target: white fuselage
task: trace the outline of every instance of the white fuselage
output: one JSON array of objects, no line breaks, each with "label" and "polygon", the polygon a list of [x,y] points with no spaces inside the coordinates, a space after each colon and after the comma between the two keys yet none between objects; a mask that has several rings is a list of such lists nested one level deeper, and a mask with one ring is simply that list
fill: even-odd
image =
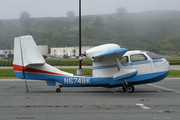
[{"label": "white fuselage", "polygon": [[[158,72],[169,71],[169,65],[168,61],[164,58],[154,53],[153,53],[146,51],[135,50],[133,51],[128,51],[122,56],[120,56],[120,64],[126,69],[135,69],[139,72],[138,73],[137,75],[154,73]],[[100,61],[95,61],[94,58],[97,55],[103,52],[105,52],[109,50],[121,48],[119,45],[115,44],[106,44],[104,45],[98,46],[93,48],[86,51],[86,58],[92,61],[93,61],[93,77],[111,77],[120,70],[118,70],[117,56],[102,57]]]}]

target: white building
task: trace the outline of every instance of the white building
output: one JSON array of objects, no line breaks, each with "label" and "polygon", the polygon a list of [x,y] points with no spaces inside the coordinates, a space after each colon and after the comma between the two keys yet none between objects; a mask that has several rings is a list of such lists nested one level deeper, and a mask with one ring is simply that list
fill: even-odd
[{"label": "white building", "polygon": [[[51,48],[51,53],[49,54],[53,55],[64,56],[64,55],[69,56],[79,56],[79,47],[77,46],[75,47],[63,47],[55,48]],[[81,53],[83,53],[87,50],[93,47],[94,46],[82,46],[81,49]]]},{"label": "white building", "polygon": [[48,54],[48,45],[39,45],[37,46],[43,56],[47,56]]},{"label": "white building", "polygon": [[14,54],[14,50],[9,50],[5,49],[7,50],[0,50],[0,55],[5,55],[3,56],[8,57],[8,54]]}]

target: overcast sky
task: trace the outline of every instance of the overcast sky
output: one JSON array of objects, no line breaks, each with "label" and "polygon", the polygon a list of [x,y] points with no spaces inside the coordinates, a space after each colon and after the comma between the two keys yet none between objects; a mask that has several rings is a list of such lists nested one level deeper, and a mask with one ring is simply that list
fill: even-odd
[{"label": "overcast sky", "polygon": [[[38,17],[66,17],[66,13],[71,10],[72,11],[74,11],[76,16],[78,16],[79,4],[79,0],[0,0],[0,19],[15,19],[20,18],[20,13],[24,11],[28,12],[33,18]],[[82,15],[86,15],[105,14],[116,13],[116,9],[119,7],[123,7],[127,9],[129,14],[130,13],[135,12],[140,12],[156,10],[179,10],[180,12],[180,0],[81,0],[82,2]]]}]

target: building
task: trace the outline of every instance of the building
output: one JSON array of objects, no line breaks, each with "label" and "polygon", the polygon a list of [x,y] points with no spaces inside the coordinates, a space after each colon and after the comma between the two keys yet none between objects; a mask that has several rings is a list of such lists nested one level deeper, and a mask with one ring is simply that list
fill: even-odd
[{"label": "building", "polygon": [[[14,54],[14,50],[9,50],[5,49],[7,50],[0,50],[0,59],[4,59],[4,57],[7,58],[8,56],[8,54]],[[48,45],[38,45],[38,48],[43,56],[47,56],[48,54]]]},{"label": "building", "polygon": [[47,56],[48,54],[48,45],[39,45],[37,46],[43,56]]},{"label": "building", "polygon": [[5,49],[7,50],[0,50],[0,55],[5,55],[3,56],[8,57],[8,54],[14,54],[14,50],[9,50]]},{"label": "building", "polygon": [[[63,47],[55,48],[51,48],[51,54],[50,52],[51,55],[64,56],[64,55],[69,56],[79,56],[79,47],[77,46],[75,47]],[[81,49],[81,53],[83,53],[87,50],[93,47],[94,46],[82,46]]]}]

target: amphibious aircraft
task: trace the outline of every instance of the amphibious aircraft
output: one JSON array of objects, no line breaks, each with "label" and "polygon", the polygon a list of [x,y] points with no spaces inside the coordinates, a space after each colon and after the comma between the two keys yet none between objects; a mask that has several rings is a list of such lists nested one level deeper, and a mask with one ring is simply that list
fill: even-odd
[{"label": "amphibious aircraft", "polygon": [[93,63],[92,77],[82,76],[73,75],[73,74],[62,71],[46,63],[39,50],[32,36],[27,34],[26,36],[14,37],[14,57],[13,66],[14,72],[17,77],[21,79],[42,80],[46,81],[48,86],[56,86],[56,83],[59,83],[59,87],[56,90],[56,92],[60,92],[62,87],[104,87],[108,88],[117,87],[122,87],[124,91],[130,93],[134,92],[134,85],[136,85],[156,82],[164,79],[168,75],[169,71],[169,63],[162,57],[154,53],[147,51],[143,51],[137,50],[133,51],[129,51],[125,48],[121,48],[118,44],[106,44],[94,47],[88,50],[84,53],[87,59],[91,60]]}]

